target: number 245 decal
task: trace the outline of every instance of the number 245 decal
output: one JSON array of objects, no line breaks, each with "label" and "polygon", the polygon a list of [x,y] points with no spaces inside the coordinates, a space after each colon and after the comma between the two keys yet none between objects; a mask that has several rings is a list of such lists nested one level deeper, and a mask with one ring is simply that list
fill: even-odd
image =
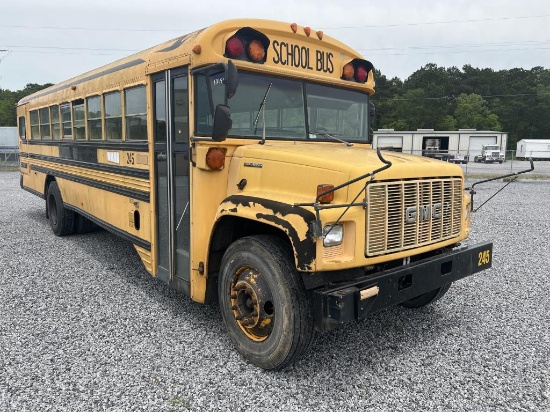
[{"label": "number 245 decal", "polygon": [[488,250],[484,250],[486,251],[479,252],[478,257],[478,266],[480,266],[491,263],[490,262],[490,251]]}]

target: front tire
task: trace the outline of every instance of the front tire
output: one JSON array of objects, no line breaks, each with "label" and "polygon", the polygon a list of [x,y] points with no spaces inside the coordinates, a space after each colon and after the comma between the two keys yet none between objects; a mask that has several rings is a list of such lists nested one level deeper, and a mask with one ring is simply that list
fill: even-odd
[{"label": "front tire", "polygon": [[448,283],[443,286],[442,287],[426,293],[399,304],[404,307],[414,309],[422,307],[435,302],[445,295],[449,289],[452,283]]},{"label": "front tire", "polygon": [[251,236],[237,240],[227,249],[222,260],[218,283],[220,309],[231,340],[237,350],[248,360],[259,367],[270,370],[281,369],[295,360],[306,351],[313,339],[314,331],[311,295],[307,293],[297,272],[289,245],[275,236]]},{"label": "front tire", "polygon": [[58,187],[57,182],[53,181],[48,186],[46,202],[48,220],[52,231],[58,236],[64,236],[72,234],[74,231],[74,225],[75,215],[73,211],[66,208],[64,206],[61,194]]}]

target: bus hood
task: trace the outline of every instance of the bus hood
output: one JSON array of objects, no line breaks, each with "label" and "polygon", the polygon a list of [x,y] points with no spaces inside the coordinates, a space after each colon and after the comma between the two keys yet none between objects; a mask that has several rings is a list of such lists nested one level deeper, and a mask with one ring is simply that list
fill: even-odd
[{"label": "bus hood", "polygon": [[[340,144],[324,143],[320,142],[308,143],[267,142],[263,145],[257,144],[238,147],[231,155],[228,190],[228,195],[243,194],[260,198],[268,198],[290,204],[314,201],[318,185],[325,184],[338,186],[381,168],[386,165],[378,158],[376,150],[357,145],[350,147]],[[392,166],[375,175],[376,181],[428,178],[436,178],[463,177],[462,169],[457,165],[429,158],[382,150],[381,154],[386,161],[390,161]],[[335,203],[348,203],[367,181],[367,177],[358,181],[335,192]]]},{"label": "bus hood", "polygon": [[[282,179],[283,175],[292,174],[293,179],[304,177],[302,173],[309,173],[315,170],[327,172],[331,171],[340,176],[342,180],[339,184],[370,172],[384,166],[374,149],[356,146],[348,147],[344,145],[329,143],[277,143],[271,144],[267,142],[263,145],[249,145],[240,147],[233,156],[242,158],[242,166],[264,168],[266,173],[269,169],[277,170]],[[418,178],[451,176],[456,177],[462,177],[463,173],[460,166],[430,158],[389,151],[382,151],[381,153],[384,159],[391,162],[392,166],[376,176],[376,180]]]}]

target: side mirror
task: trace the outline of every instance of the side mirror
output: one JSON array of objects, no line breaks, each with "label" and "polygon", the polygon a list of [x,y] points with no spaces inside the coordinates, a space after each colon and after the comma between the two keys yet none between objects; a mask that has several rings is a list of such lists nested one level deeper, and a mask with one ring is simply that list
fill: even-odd
[{"label": "side mirror", "polygon": [[229,60],[227,65],[226,72],[226,98],[231,99],[234,95],[238,86],[238,74],[237,69],[233,62]]},{"label": "side mirror", "polygon": [[212,129],[212,140],[219,142],[223,141],[228,137],[228,133],[232,126],[231,112],[229,107],[225,105],[218,104],[215,109],[213,124]]}]

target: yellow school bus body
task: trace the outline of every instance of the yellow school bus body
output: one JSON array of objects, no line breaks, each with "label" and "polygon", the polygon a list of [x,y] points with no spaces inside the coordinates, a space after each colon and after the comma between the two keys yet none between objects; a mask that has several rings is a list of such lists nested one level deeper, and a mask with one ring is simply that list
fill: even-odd
[{"label": "yellow school bus body", "polygon": [[[219,273],[221,256],[229,244],[223,238],[228,228],[255,222],[253,234],[265,232],[285,239],[291,245],[296,269],[305,277],[357,268],[372,268],[390,261],[395,262],[456,245],[469,235],[469,197],[463,194],[463,173],[459,166],[400,153],[385,152],[383,157],[391,162],[391,167],[376,174],[374,182],[410,181],[419,187],[427,180],[432,185],[453,185],[455,228],[452,236],[443,236],[440,241],[399,248],[386,253],[367,253],[367,207],[350,207],[342,217],[343,208],[320,209],[319,216],[323,224],[338,222],[342,224],[344,235],[342,244],[334,248],[324,247],[321,238],[312,235],[317,188],[319,184],[346,185],[334,193],[333,204],[346,204],[365,200],[365,195],[356,200],[369,178],[345,184],[383,165],[378,155],[367,142],[357,142],[351,147],[332,141],[301,141],[268,139],[261,145],[258,139],[232,137],[218,142],[196,133],[196,94],[193,70],[226,61],[225,44],[242,27],[250,27],[259,31],[271,41],[263,64],[233,59],[239,72],[279,76],[359,91],[371,95],[375,92],[372,66],[364,82],[355,82],[343,79],[344,65],[355,59],[364,59],[357,52],[333,38],[305,27],[272,21],[243,19],[223,22],[169,41],[53,86],[22,99],[17,106],[18,119],[27,126],[20,140],[22,188],[46,198],[48,183],[55,179],[66,206],[93,219],[115,233],[132,241],[147,270],[154,276],[158,275],[159,250],[157,243],[159,231],[155,163],[153,75],[185,66],[188,80],[189,186],[190,226],[189,289],[182,288],[194,301],[203,302],[209,298],[210,282]],[[33,136],[30,112],[55,105],[84,100],[91,96],[102,96],[114,91],[123,91],[136,86],[145,86],[147,103],[147,141],[131,141],[123,137],[114,143],[105,137],[105,111],[102,112],[103,135],[101,140],[41,139]],[[207,160],[212,148],[224,153],[224,167],[211,168]],[[121,130],[125,131],[125,100],[121,99]],[[384,193],[395,189],[390,184],[380,188]],[[95,164],[90,168],[85,159],[89,154]],[[90,148],[78,155],[78,144]],[[252,340],[262,341],[261,337],[253,336]],[[88,112],[83,120],[88,124]]]}]

